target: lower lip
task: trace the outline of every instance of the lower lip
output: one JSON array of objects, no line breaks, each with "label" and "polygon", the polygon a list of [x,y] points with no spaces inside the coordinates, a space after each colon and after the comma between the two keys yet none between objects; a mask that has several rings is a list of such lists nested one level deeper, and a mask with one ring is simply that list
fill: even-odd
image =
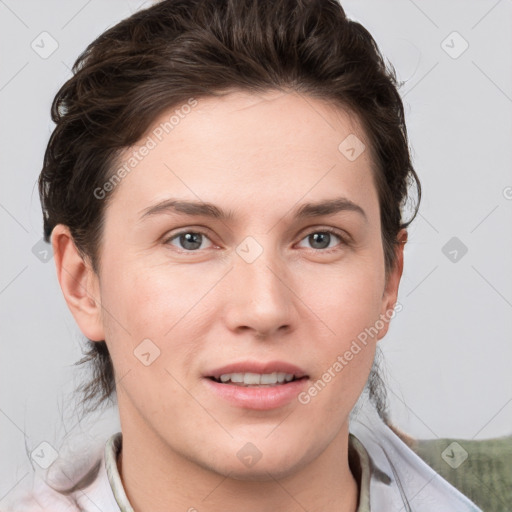
[{"label": "lower lip", "polygon": [[294,400],[307,384],[308,379],[304,378],[286,383],[273,386],[263,387],[249,387],[230,384],[224,384],[205,377],[206,385],[217,395],[237,406],[248,409],[263,410],[275,409],[283,406]]}]

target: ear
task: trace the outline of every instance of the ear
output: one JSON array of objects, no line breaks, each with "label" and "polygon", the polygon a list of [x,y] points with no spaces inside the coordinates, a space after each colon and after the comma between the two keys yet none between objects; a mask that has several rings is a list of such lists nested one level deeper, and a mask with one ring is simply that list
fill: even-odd
[{"label": "ear", "polygon": [[402,229],[397,235],[397,239],[399,242],[395,249],[395,264],[394,268],[390,270],[383,295],[382,300],[381,315],[381,319],[383,319],[384,327],[380,329],[377,338],[379,340],[385,336],[388,330],[392,312],[396,304],[397,300],[399,285],[403,270],[403,252],[408,236],[406,229]]},{"label": "ear", "polygon": [[76,247],[68,227],[59,223],[52,231],[51,240],[58,278],[64,297],[71,312],[82,333],[92,341],[100,341],[105,340],[101,310],[99,279],[88,262],[84,261]]}]

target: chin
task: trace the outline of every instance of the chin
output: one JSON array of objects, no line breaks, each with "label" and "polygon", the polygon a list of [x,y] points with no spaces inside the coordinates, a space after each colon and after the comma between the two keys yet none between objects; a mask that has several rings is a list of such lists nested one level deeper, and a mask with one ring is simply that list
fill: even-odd
[{"label": "chin", "polygon": [[206,468],[224,476],[241,481],[270,481],[287,477],[293,474],[308,463],[309,458],[306,453],[301,453],[304,448],[302,442],[296,446],[273,446],[266,445],[260,452],[254,445],[248,443],[241,448],[237,448],[235,457],[230,456],[233,452],[231,448],[227,449],[223,455],[216,453],[213,459],[206,462]]},{"label": "chin", "polygon": [[221,468],[217,467],[210,467],[209,469],[224,476],[235,480],[248,482],[252,481],[257,482],[272,481],[281,479],[294,474],[298,467],[298,464],[290,464],[285,466],[281,463],[263,464],[263,460],[261,460],[251,468],[241,468],[240,464],[226,465]]}]

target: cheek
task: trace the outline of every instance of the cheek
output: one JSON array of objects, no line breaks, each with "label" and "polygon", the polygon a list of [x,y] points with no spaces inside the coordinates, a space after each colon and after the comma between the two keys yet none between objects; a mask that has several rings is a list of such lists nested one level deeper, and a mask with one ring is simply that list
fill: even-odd
[{"label": "cheek", "polygon": [[128,270],[128,266],[119,264],[104,281],[103,297],[105,309],[109,312],[105,315],[107,342],[121,387],[133,400],[137,407],[147,415],[157,414],[162,407],[170,403],[185,410],[190,407],[190,396],[185,393],[179,383],[186,379],[197,347],[192,343],[196,336],[197,325],[192,321],[193,315],[186,315],[201,294],[174,274],[148,266]]},{"label": "cheek", "polygon": [[368,260],[363,259],[355,264],[340,267],[314,280],[307,279],[303,281],[301,294],[306,298],[312,309],[329,328],[333,337],[342,344],[347,342],[356,337],[367,328],[375,324],[381,310],[384,287],[384,276],[379,265]]},{"label": "cheek", "polygon": [[[376,331],[372,329],[379,317],[380,294],[371,280],[341,279],[335,284],[339,285],[338,291],[323,299],[323,309],[318,315],[329,328],[330,334],[317,339],[313,357],[315,361],[315,374],[310,387],[306,389],[299,402],[309,407],[312,415],[327,415],[333,419],[333,427],[343,420],[356,402],[365,385],[373,363],[377,339]],[[321,300],[312,296],[312,300]]]},{"label": "cheek", "polygon": [[204,279],[190,279],[190,274],[170,269],[165,269],[163,265],[130,265],[120,260],[105,277],[102,288],[102,301],[104,308],[104,322],[108,338],[109,349],[119,370],[125,373],[128,369],[139,368],[141,362],[134,358],[140,353],[150,352],[150,358],[157,356],[151,364],[151,373],[163,371],[167,368],[174,372],[177,364],[189,369],[189,363],[198,347],[192,341],[199,339],[206,317],[197,313],[201,311],[200,299],[213,284],[212,278]]},{"label": "cheek", "polygon": [[316,339],[314,354],[316,371],[315,377],[321,381],[311,393],[323,396],[316,402],[328,408],[334,407],[340,400],[345,402],[353,397],[357,398],[359,392],[364,386],[373,362],[378,332],[375,328],[380,312],[383,289],[383,273],[378,265],[363,260],[359,264],[350,266],[350,272],[342,270],[333,273],[321,281],[325,287],[311,286],[311,282],[304,283],[303,295],[307,291],[308,303],[327,328],[327,335]]},{"label": "cheek", "polygon": [[106,277],[102,297],[105,307],[110,311],[115,319],[134,335],[153,336],[157,338],[163,337],[172,327],[198,300],[204,292],[203,287],[199,281],[189,279],[189,275],[169,268],[165,269],[163,264],[140,264],[120,261],[110,272]]}]

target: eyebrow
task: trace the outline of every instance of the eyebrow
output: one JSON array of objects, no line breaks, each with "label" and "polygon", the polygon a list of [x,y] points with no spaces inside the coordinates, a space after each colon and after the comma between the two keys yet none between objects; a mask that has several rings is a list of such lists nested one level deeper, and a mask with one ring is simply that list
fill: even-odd
[{"label": "eyebrow", "polygon": [[[159,202],[141,211],[140,221],[144,218],[161,214],[178,213],[194,216],[204,216],[226,221],[235,219],[235,213],[231,210],[225,211],[212,203],[197,201],[192,201],[170,198]],[[364,210],[358,205],[347,198],[343,197],[339,197],[331,199],[315,202],[305,203],[293,212],[293,217],[299,220],[307,218],[332,215],[342,211],[350,211],[359,213],[367,223],[368,218]]]}]

